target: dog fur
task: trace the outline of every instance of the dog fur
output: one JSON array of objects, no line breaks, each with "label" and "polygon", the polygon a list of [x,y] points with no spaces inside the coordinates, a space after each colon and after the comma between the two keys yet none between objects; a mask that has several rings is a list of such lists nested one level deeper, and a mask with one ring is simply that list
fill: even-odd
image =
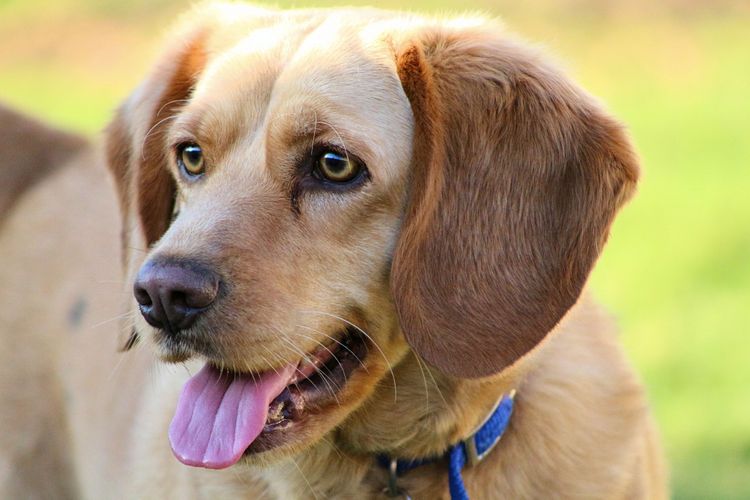
[{"label": "dog fur", "polygon": [[[199,7],[178,26],[153,71],[123,105],[109,128],[104,151],[8,113],[0,113],[6,147],[23,160],[0,160],[4,180],[0,234],[3,333],[0,380],[0,454],[0,496],[51,498],[380,498],[388,477],[372,458],[382,451],[403,458],[437,455],[472,431],[502,394],[517,389],[516,408],[506,434],[484,462],[463,472],[471,498],[665,498],[666,480],[658,437],[640,384],[621,352],[611,320],[584,291],[586,279],[604,244],[614,215],[635,190],[638,162],[620,125],[542,56],[487,19],[438,20],[363,9],[279,11],[232,4]],[[203,358],[232,370],[264,371],[293,360],[341,330],[345,323],[355,324],[372,337],[370,353],[338,394],[338,402],[314,415],[290,441],[220,472],[186,467],[173,458],[165,435],[181,386]],[[145,261],[167,256],[209,262],[232,288],[189,334],[198,344],[172,344],[139,316],[131,291],[135,274]],[[347,191],[326,191],[307,185],[295,166],[316,142],[335,144],[365,160],[371,176],[367,183]],[[446,466],[436,463],[409,472],[398,483],[415,498],[448,498]],[[175,167],[173,145],[187,140],[202,144],[208,169],[200,183],[188,183]],[[34,133],[15,137],[20,123]]]}]

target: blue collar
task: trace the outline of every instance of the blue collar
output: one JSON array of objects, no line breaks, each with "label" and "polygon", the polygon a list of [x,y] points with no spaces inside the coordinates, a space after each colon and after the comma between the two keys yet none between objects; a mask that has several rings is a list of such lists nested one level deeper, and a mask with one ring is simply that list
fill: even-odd
[{"label": "blue collar", "polygon": [[461,471],[466,464],[473,466],[482,461],[492,450],[499,441],[508,426],[513,409],[515,392],[513,389],[508,395],[503,395],[490,412],[487,418],[465,439],[451,446],[443,456],[423,459],[401,460],[384,455],[377,455],[378,463],[389,470],[389,483],[383,492],[388,496],[410,498],[406,491],[398,487],[397,482],[398,477],[420,466],[438,461],[442,458],[447,458],[449,467],[449,488],[452,500],[470,500],[461,475]]}]

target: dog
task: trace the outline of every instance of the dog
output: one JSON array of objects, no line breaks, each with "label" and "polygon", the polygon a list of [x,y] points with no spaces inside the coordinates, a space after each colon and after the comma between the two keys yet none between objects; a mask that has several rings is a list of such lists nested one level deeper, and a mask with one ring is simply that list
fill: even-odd
[{"label": "dog", "polygon": [[619,347],[613,322],[586,292],[587,278],[604,245],[615,214],[635,191],[639,163],[623,127],[542,55],[487,18],[443,20],[365,9],[278,11],[235,3],[194,8],[178,25],[151,73],[122,105],[107,130],[103,148],[3,110],[5,155],[0,161],[4,179],[21,179],[2,191],[2,300],[0,494],[4,498],[476,498],[666,498],[667,482],[659,440],[642,387]]}]

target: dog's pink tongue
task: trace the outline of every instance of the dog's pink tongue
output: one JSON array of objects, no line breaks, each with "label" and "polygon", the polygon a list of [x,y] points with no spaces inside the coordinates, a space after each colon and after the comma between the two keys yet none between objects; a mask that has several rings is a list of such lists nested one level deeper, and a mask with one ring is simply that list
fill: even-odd
[{"label": "dog's pink tongue", "polygon": [[243,375],[221,374],[218,369],[207,364],[185,384],[179,399],[177,409],[169,428],[169,437],[173,453],[184,464],[214,469],[225,468],[237,462],[247,448],[261,432],[267,418],[269,404],[287,385],[295,369],[293,364],[278,370],[266,372],[258,376]]}]

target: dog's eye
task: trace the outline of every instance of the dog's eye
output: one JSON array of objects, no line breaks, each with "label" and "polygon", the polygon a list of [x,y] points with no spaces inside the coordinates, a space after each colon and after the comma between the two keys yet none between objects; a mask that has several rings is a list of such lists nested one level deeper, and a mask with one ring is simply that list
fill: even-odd
[{"label": "dog's eye", "polygon": [[190,177],[194,177],[202,175],[205,169],[203,154],[201,147],[194,143],[185,143],[178,146],[177,151],[177,157],[178,165],[183,172]]},{"label": "dog's eye", "polygon": [[336,183],[345,183],[351,181],[357,177],[362,170],[361,164],[352,158],[330,151],[326,151],[318,159],[315,166],[314,174],[318,177]]}]

